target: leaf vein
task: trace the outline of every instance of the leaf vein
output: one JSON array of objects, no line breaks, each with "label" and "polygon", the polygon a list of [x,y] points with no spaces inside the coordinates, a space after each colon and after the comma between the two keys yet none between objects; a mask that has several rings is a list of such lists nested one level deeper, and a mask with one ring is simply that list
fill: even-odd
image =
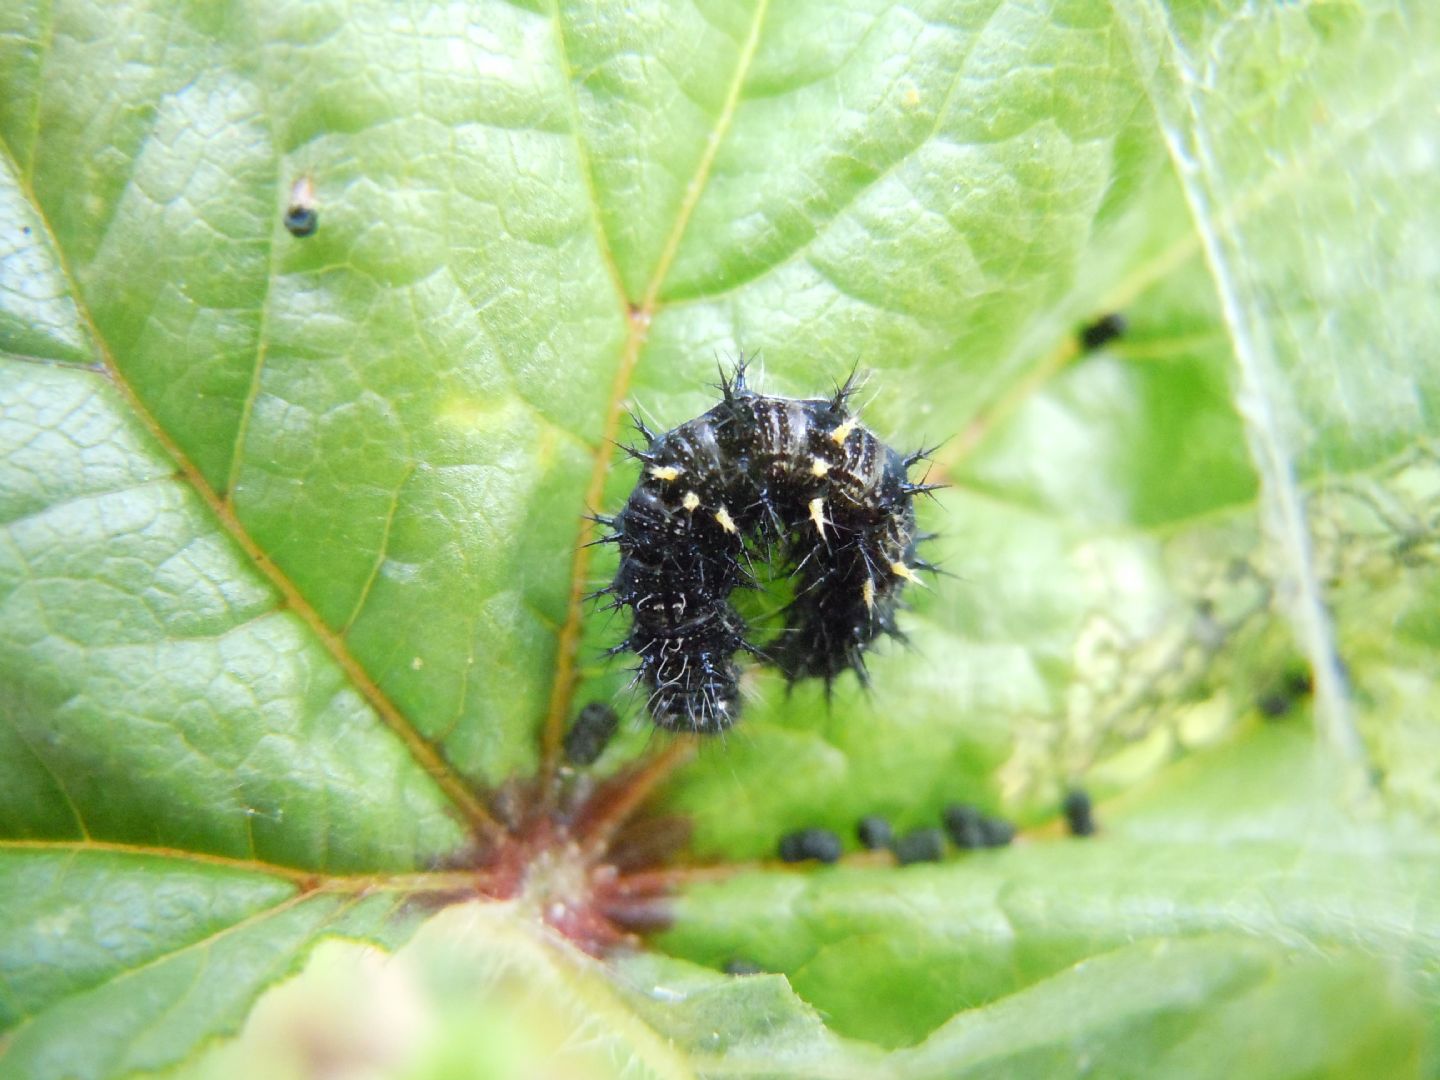
[{"label": "leaf vein", "polygon": [[583,135],[578,97],[575,88],[575,73],[570,60],[558,0],[552,0],[550,11],[556,46],[562,70],[561,74],[567,91],[567,102],[579,163],[579,169],[585,188],[597,244],[613,283],[623,311],[628,311],[630,303],[614,252],[605,229],[593,167]]},{"label": "leaf vein", "polygon": [[[408,751],[476,829],[492,840],[504,836],[504,828],[493,818],[467,782],[388,697],[304,595],[249,534],[228,503],[210,486],[194,463],[156,419],[127,380],[93,318],[77,280],[54,233],[47,215],[26,183],[24,193],[52,245],[61,276],[68,282],[76,309],[104,363],[107,374],[133,412],[179,469],[181,475],[208,507],[221,528],[240,546],[257,570],[280,592],[287,606],[297,614],[383,722],[405,745]],[[13,147],[1,136],[0,143],[13,166],[15,162]]]},{"label": "leaf vein", "polygon": [[936,139],[966,73],[966,66],[977,44],[1002,5],[997,2],[992,7],[962,56],[958,60],[955,72],[929,131],[888,165],[846,193],[841,202],[828,212],[824,220],[816,224],[808,237],[774,261],[758,268],[747,276],[738,276],[720,290],[683,296],[666,302],[671,306],[714,301],[732,296],[742,289],[806,257],[816,240],[864,195],[896,173],[930,142]]}]

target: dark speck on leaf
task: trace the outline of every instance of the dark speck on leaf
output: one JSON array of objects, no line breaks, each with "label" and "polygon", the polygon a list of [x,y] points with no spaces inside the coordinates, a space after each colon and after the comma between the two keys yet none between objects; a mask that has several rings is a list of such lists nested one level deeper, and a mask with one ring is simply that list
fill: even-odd
[{"label": "dark speck on leaf", "polygon": [[1292,699],[1287,696],[1277,692],[1268,692],[1260,695],[1257,701],[1257,706],[1264,717],[1271,719],[1277,719],[1282,718],[1290,712],[1294,703]]},{"label": "dark speck on leaf", "polygon": [[1307,697],[1313,692],[1311,672],[1303,668],[1293,668],[1284,673],[1282,677],[1259,694],[1255,703],[1262,715],[1269,719],[1280,719],[1289,715],[1300,700]]},{"label": "dark speck on leaf", "polygon": [[728,961],[724,968],[726,974],[737,976],[744,976],[760,974],[764,973],[764,969],[754,961],[744,958],[737,957]]},{"label": "dark speck on leaf", "polygon": [[289,204],[283,220],[285,228],[295,237],[304,238],[313,235],[318,229],[318,210],[313,182],[307,177],[301,177],[294,182],[291,189]]},{"label": "dark speck on leaf", "polygon": [[1128,322],[1124,316],[1118,313],[1112,313],[1103,316],[1081,329],[1080,336],[1081,349],[1087,353],[1098,349],[1123,336],[1128,328]]},{"label": "dark speck on leaf", "polygon": [[611,706],[602,702],[590,702],[582,708],[564,739],[564,750],[567,761],[574,765],[591,765],[600,757],[618,727],[619,716]]},{"label": "dark speck on leaf", "polygon": [[790,863],[814,860],[824,863],[834,863],[840,858],[842,851],[840,839],[834,832],[824,829],[813,828],[798,830],[785,835],[780,841],[778,853],[781,860]]},{"label": "dark speck on leaf", "polygon": [[1082,790],[1073,790],[1066,796],[1063,806],[1063,810],[1070,833],[1077,837],[1087,837],[1096,833],[1096,824],[1093,813],[1093,805],[1089,795]]},{"label": "dark speck on leaf", "polygon": [[1016,827],[1010,822],[998,818],[984,817],[981,822],[981,830],[984,847],[1001,847],[1008,846],[1012,841],[1016,833]]},{"label": "dark speck on leaf", "polygon": [[946,831],[957,848],[964,850],[980,848],[984,846],[984,838],[981,826],[982,816],[977,808],[962,804],[950,804],[943,809],[942,818]]},{"label": "dark speck on leaf", "polygon": [[305,238],[314,234],[318,229],[318,212],[310,208],[291,207],[285,216],[284,221],[285,228],[294,236],[298,238]]},{"label": "dark speck on leaf", "polygon": [[911,831],[894,842],[893,850],[897,860],[902,865],[923,862],[936,862],[944,857],[944,836],[939,828],[921,828]]},{"label": "dark speck on leaf", "polygon": [[942,820],[946,831],[957,848],[964,850],[1008,846],[1015,834],[1015,827],[1010,823],[999,819],[986,817],[975,807],[963,804],[950,804],[942,811]]},{"label": "dark speck on leaf", "polygon": [[860,842],[866,849],[873,850],[886,848],[892,843],[893,833],[890,823],[883,817],[872,815],[862,818],[857,824],[857,836]]}]

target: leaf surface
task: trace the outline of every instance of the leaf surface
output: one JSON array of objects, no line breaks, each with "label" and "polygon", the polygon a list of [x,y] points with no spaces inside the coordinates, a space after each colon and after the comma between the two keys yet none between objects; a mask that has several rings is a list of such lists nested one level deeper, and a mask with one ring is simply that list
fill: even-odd
[{"label": "leaf surface", "polygon": [[[567,5],[328,3],[11,3],[0,20],[0,1076],[228,1075],[290,1022],[330,1032],[339,1013],[424,1019],[373,1025],[377,1059],[421,1077],[481,1059],[522,1064],[562,1043],[580,1074],[897,1076],[1122,1074],[1403,1075],[1434,1071],[1437,978],[1435,657],[1440,637],[1437,277],[1440,19],[1424,4],[1115,0]],[[942,568],[902,620],[913,647],[876,650],[872,687],[787,688],[769,672],[747,673],[743,724],[663,780],[646,812],[690,819],[672,922],[646,954],[596,964],[550,934],[532,882],[514,902],[456,907],[401,947],[429,910],[482,888],[460,866],[514,825],[505,808],[553,771],[560,728],[586,700],[616,700],[629,721],[596,770],[614,776],[657,745],[623,670],[598,658],[623,627],[579,602],[614,571],[580,514],[619,506],[635,476],[614,448],[628,406],[664,430],[710,407],[717,360],[755,352],[766,392],[812,397],[861,365],[865,422],[902,450],[941,441],[932,477],[951,484],[919,509]],[[861,814],[924,827],[957,800],[1020,823],[1016,846],[898,870],[879,854],[812,871],[768,862],[786,830],[823,825],[849,839]],[[1077,785],[1098,798],[1099,837],[1062,838],[1057,808]],[[302,241],[281,224],[295,183],[315,187],[321,229]],[[400,948],[404,977],[380,974],[360,945],[314,945],[336,936]],[[1078,328],[1118,309],[1127,335],[1086,354]],[[774,974],[729,979],[711,970],[739,957]]]}]

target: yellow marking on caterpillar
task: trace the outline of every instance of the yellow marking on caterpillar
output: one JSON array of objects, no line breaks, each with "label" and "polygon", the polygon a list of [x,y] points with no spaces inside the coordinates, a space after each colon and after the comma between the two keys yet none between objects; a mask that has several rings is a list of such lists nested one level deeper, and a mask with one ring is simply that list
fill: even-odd
[{"label": "yellow marking on caterpillar", "polygon": [[824,516],[824,499],[818,497],[809,501],[809,515],[822,539],[825,534],[825,526],[828,522]]},{"label": "yellow marking on caterpillar", "polygon": [[822,458],[818,457],[813,457],[810,471],[814,477],[822,477],[826,476],[829,470],[830,466],[828,462]]},{"label": "yellow marking on caterpillar", "polygon": [[698,495],[692,491],[687,491],[682,501],[683,508],[688,511],[693,511],[699,507],[701,501]]},{"label": "yellow marking on caterpillar", "polygon": [[737,532],[737,528],[726,507],[722,505],[714,516],[716,520],[725,531],[732,534]]},{"label": "yellow marking on caterpillar", "polygon": [[681,470],[674,466],[650,466],[649,471],[650,475],[655,478],[664,481],[673,481],[681,475]]},{"label": "yellow marking on caterpillar", "polygon": [[875,585],[873,579],[867,577],[866,581],[862,587],[862,597],[868,611],[873,611],[875,594]]},{"label": "yellow marking on caterpillar", "polygon": [[898,560],[891,564],[891,569],[894,574],[906,580],[922,586],[924,584],[918,577],[913,569]]},{"label": "yellow marking on caterpillar", "polygon": [[838,445],[842,445],[848,437],[858,426],[858,419],[851,417],[832,430],[829,434],[830,439]]}]

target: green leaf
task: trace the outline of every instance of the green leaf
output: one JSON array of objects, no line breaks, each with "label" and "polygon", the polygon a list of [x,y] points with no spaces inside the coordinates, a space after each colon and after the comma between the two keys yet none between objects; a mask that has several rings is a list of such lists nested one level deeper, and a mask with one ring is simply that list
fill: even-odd
[{"label": "green leaf", "polygon": [[[605,974],[591,960],[535,939],[514,912],[493,904],[482,910],[455,908],[430,924],[389,962],[348,944],[319,951],[302,975],[274,991],[254,1012],[240,1040],[210,1053],[186,1073],[209,1080],[303,1069],[318,1051],[332,1061],[384,1063],[397,1075],[415,1079],[464,1074],[479,1058],[501,1073],[522,1071],[539,1060],[575,1075],[686,1076],[763,1076],[890,1077],[1124,1075],[1160,1069],[1168,1076],[1354,1074],[1413,1074],[1421,1058],[1420,1017],[1393,974],[1367,957],[1304,956],[1250,939],[1220,935],[1132,944],[1108,952],[991,1005],[967,1010],[915,1047],[886,1054],[875,1046],[835,1035],[777,974],[730,978],[665,957],[636,957]],[[1294,1021],[1319,1014],[1330,1022],[1318,1030]],[[1351,1009],[1356,993],[1365,997],[1367,1009]]]},{"label": "green leaf", "polygon": [[7,360],[5,602],[0,631],[4,635],[5,751],[4,819],[11,837],[143,844],[326,870],[399,869],[453,849],[459,835],[442,796],[297,619],[283,611],[278,598],[149,439],[125,415],[114,393],[97,374]]},{"label": "green leaf", "polygon": [[[1318,771],[1307,738],[1266,730],[1204,763],[1204,769],[1176,768],[1164,792],[1148,793],[1133,810],[1107,817],[1105,835],[1085,843],[1037,843],[1001,853],[978,853],[941,868],[838,869],[808,876],[761,874],[739,877],[689,894],[664,942],[666,948],[718,968],[731,956],[749,957],[767,970],[786,971],[798,993],[824,1011],[832,1027],[886,1045],[913,1043],[959,1009],[995,1001],[1090,957],[1135,941],[1233,930],[1306,950],[1359,949],[1411,968],[1433,998],[1440,961],[1432,896],[1437,886],[1434,839],[1354,827],[1332,804],[1314,797]],[[790,913],[785,921],[766,917],[776,909]],[[866,971],[863,985],[845,972]]]},{"label": "green leaf", "polygon": [[[581,1075],[1427,1075],[1436,1069],[1440,986],[1440,741],[1436,730],[1439,337],[1440,115],[1434,108],[1440,18],[1424,3],[1108,0],[538,5],[19,1],[0,15],[0,1076],[227,1075],[308,1070],[313,1046],[407,1077],[567,1068]],[[934,476],[952,485],[918,509],[943,569],[901,618],[913,648],[876,649],[868,692],[845,679],[828,695],[750,670],[742,724],[686,762],[652,731],[620,665],[599,659],[623,627],[580,601],[614,571],[580,515],[621,505],[635,474],[617,451],[627,406],[666,429],[711,405],[716,364],[744,352],[771,393],[811,397],[860,365],[866,424],[903,449],[941,441]],[[910,868],[854,851],[835,869],[767,862],[786,830],[823,825],[849,839],[861,814],[921,828],[958,800],[1020,823],[1016,845]],[[616,701],[630,721],[587,781],[556,761],[561,726],[588,700]],[[666,923],[640,952],[584,955],[615,896],[625,913]],[[1058,806],[1074,786],[1097,797],[1098,837],[1062,837]],[[314,184],[321,228],[300,240],[281,221],[297,180]],[[1078,328],[1112,310],[1126,314],[1127,335],[1086,354]],[[657,872],[653,861],[679,815],[690,841]],[[739,958],[769,973],[739,978],[716,971]]]},{"label": "green leaf", "polygon": [[175,866],[173,859],[94,852],[87,856],[49,852],[11,852],[1,884],[7,917],[0,949],[7,975],[5,1064],[8,1075],[114,1075],[168,1066],[203,1044],[215,1031],[237,1026],[259,989],[288,972],[298,952],[321,936],[339,933],[385,935],[395,907],[394,897],[309,896],[264,875],[219,867]]}]

